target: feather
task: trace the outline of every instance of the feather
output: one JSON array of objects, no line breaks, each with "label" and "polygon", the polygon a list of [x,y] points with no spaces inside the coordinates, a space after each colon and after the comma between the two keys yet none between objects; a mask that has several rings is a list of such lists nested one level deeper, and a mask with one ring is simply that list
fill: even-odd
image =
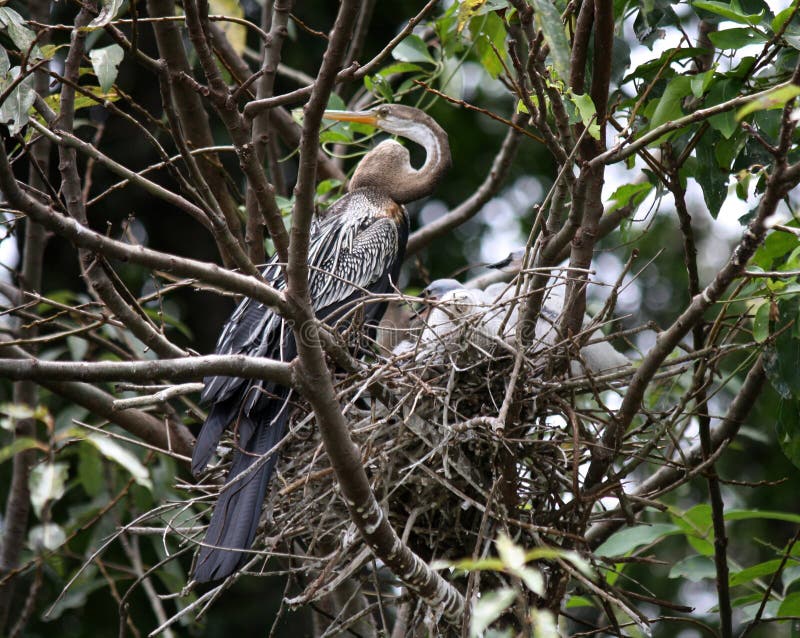
[{"label": "feather", "polygon": [[[283,437],[288,419],[289,389],[262,381],[222,376],[208,377],[201,399],[212,405],[206,422],[200,432],[193,455],[192,471],[197,474],[204,469],[212,456],[225,429],[233,425],[237,429],[239,447],[234,454],[226,485],[221,492],[199,554],[194,579],[201,582],[223,579],[237,569],[245,559],[256,533],[262,505],[277,456],[273,454],[262,466],[242,479],[237,478]],[[408,234],[408,219],[403,210],[385,195],[365,188],[347,194],[332,206],[328,214],[313,226],[309,247],[309,289],[313,308],[318,318],[332,324],[369,293],[386,293],[398,276]],[[217,354],[243,354],[291,362],[297,351],[292,330],[281,317],[259,302],[245,298],[234,311],[222,331],[216,346]],[[278,291],[286,288],[283,270],[274,258],[265,266],[264,275]],[[383,303],[368,304],[364,314],[369,330],[373,331],[387,304]]]}]

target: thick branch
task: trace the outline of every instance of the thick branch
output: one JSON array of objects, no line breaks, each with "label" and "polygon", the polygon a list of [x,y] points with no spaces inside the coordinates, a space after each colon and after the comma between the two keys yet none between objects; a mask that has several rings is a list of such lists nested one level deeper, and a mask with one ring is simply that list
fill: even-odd
[{"label": "thick branch", "polygon": [[463,613],[464,598],[400,540],[373,494],[357,447],[351,439],[347,423],[342,413],[323,354],[308,297],[308,244],[310,223],[314,212],[313,201],[318,134],[322,113],[336,78],[336,72],[343,59],[360,3],[353,0],[342,0],[310,101],[305,108],[304,127],[300,147],[300,165],[291,238],[287,300],[294,306],[292,314],[296,322],[295,335],[306,337],[298,340],[298,358],[294,364],[298,386],[313,408],[324,445],[352,519],[365,541],[379,559],[383,561],[404,584],[435,610],[451,621],[458,621]]},{"label": "thick branch", "polygon": [[[40,381],[40,385],[57,394],[85,408],[94,414],[120,426],[144,442],[157,448],[174,452],[190,459],[195,439],[183,424],[159,419],[145,412],[135,409],[115,410],[114,405],[114,397],[92,385],[76,381]],[[32,357],[19,346],[4,346],[0,342],[0,352],[15,359],[28,360]]]},{"label": "thick branch", "polygon": [[0,359],[0,375],[14,380],[27,379],[38,381],[78,381],[91,382],[114,381],[152,382],[162,379],[178,381],[196,380],[208,376],[232,376],[268,380],[287,386],[291,384],[291,375],[288,363],[263,358],[240,355],[206,355],[202,356],[142,361],[50,361],[38,359]]}]

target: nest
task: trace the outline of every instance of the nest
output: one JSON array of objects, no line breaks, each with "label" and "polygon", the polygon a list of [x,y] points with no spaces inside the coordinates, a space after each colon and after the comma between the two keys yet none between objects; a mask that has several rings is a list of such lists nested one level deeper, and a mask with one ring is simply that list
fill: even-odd
[{"label": "nest", "polygon": [[[427,561],[485,555],[499,532],[505,530],[523,546],[558,545],[581,534],[590,520],[586,503],[576,497],[579,467],[587,461],[598,432],[614,414],[603,403],[604,392],[623,384],[631,369],[600,375],[571,371],[566,358],[580,360],[579,340],[539,342],[524,355],[509,345],[508,339],[490,338],[479,329],[480,316],[472,312],[445,341],[425,339],[420,329],[401,347],[364,365],[358,373],[336,375],[339,397],[375,493],[395,529],[411,549]],[[369,610],[379,592],[382,605],[402,591],[384,577],[348,516],[312,415],[304,405],[296,406],[271,487],[248,571],[265,574],[288,573],[303,591],[288,602],[297,605],[319,602],[334,594],[348,579],[363,583],[360,612],[332,623],[340,631]],[[225,457],[212,473],[228,471]]]}]

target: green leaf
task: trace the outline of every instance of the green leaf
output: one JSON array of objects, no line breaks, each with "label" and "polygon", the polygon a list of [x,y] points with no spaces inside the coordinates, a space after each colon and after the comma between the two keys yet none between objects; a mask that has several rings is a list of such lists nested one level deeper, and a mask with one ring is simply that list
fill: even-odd
[{"label": "green leaf", "polygon": [[643,201],[653,188],[652,184],[648,182],[643,183],[625,184],[619,187],[611,194],[610,199],[614,203],[610,205],[607,212],[611,212],[630,205],[636,207]]},{"label": "green leaf", "polygon": [[582,124],[588,128],[588,133],[592,138],[600,140],[600,127],[596,120],[596,109],[591,97],[587,94],[572,94],[570,91],[570,98],[575,105]]},{"label": "green leaf", "polygon": [[761,612],[761,618],[774,618],[778,610],[780,603],[778,600],[769,600],[764,607],[762,612],[761,606],[762,594],[759,598],[757,603],[741,607],[741,622],[749,622],[755,619],[757,613]]},{"label": "green leaf", "polygon": [[104,27],[110,23],[115,17],[121,7],[122,7],[124,0],[102,0],[102,7],[96,18],[86,27],[91,30],[98,28]]},{"label": "green leaf", "polygon": [[557,75],[562,81],[567,82],[570,71],[570,48],[559,12],[553,3],[548,0],[533,0],[533,3],[537,25],[541,30],[550,50],[550,55]]},{"label": "green leaf", "polygon": [[78,463],[78,478],[84,490],[90,497],[94,497],[100,494],[103,490],[104,485],[103,470],[103,465],[95,447],[89,443],[84,442],[79,446]]},{"label": "green leaf", "polygon": [[696,147],[697,166],[694,177],[701,187],[706,204],[712,217],[716,218],[727,196],[727,184],[729,176],[728,172],[722,170],[717,163],[715,152],[715,145],[721,138],[720,134],[713,131],[709,131],[701,137]]},{"label": "green leaf", "polygon": [[[800,341],[790,330],[783,330],[775,339],[764,352],[764,364],[767,375],[776,391],[785,399],[800,398]],[[775,331],[795,322],[800,314],[800,300],[796,297],[778,299],[778,308],[779,312]]]},{"label": "green leaf", "polygon": [[32,470],[29,478],[30,500],[37,517],[41,518],[42,511],[46,503],[59,500],[64,495],[69,466],[65,463],[54,463],[48,462],[35,466]]},{"label": "green leaf", "polygon": [[[29,120],[29,111],[35,101],[34,78],[31,73],[21,81],[12,91],[6,100],[0,106],[0,122],[7,125],[11,135],[17,135]],[[15,67],[11,70],[9,80],[0,80],[0,92],[4,91],[20,73],[20,67]]]},{"label": "green leaf", "polygon": [[20,437],[13,440],[10,444],[0,448],[0,463],[1,463],[13,457],[18,453],[30,449],[39,449],[46,452],[48,446],[31,437]]},{"label": "green leaf", "polygon": [[783,562],[781,559],[772,559],[730,574],[729,580],[729,586],[734,587],[749,582],[757,578],[775,573],[780,567]]},{"label": "green leaf", "polygon": [[753,321],[753,337],[757,342],[762,343],[768,338],[770,333],[769,328],[770,309],[771,305],[769,301],[766,301],[757,308]]},{"label": "green leaf", "polygon": [[710,557],[699,555],[695,555],[684,559],[674,564],[669,573],[669,578],[675,579],[680,578],[687,579],[692,582],[699,582],[704,579],[715,578],[716,572],[714,561]]},{"label": "green leaf", "polygon": [[[89,96],[81,94],[76,94],[75,99],[75,110],[96,106],[105,101],[116,102],[119,98],[118,93],[114,90],[103,92],[99,86],[84,86],[83,90],[99,98],[95,99]],[[59,112],[60,100],[60,94],[53,94],[45,97],[45,101],[55,112]]]},{"label": "green leaf", "polygon": [[435,64],[434,60],[431,56],[423,40],[419,36],[411,34],[399,43],[392,52],[392,56],[397,60],[403,62],[414,62]]},{"label": "green leaf", "polygon": [[505,56],[505,41],[506,31],[503,22],[496,13],[489,13],[472,20],[470,24],[470,30],[481,65],[487,71],[491,77],[496,79],[504,70],[502,59],[498,57],[498,52],[501,56]]},{"label": "green leaf", "polygon": [[[790,233],[784,232],[773,232],[769,234],[764,242],[759,248],[751,261],[751,263],[760,267],[765,270],[773,270],[778,265],[776,262],[784,260],[786,255],[792,251],[797,245],[797,238]],[[798,222],[792,221],[786,225],[794,228],[798,228]]]},{"label": "green leaf", "polygon": [[[650,128],[653,129],[665,123],[680,118],[683,114],[681,106],[682,100],[691,93],[691,81],[689,77],[685,76],[679,76],[670,80],[661,98],[658,98],[657,105],[650,119]],[[659,144],[664,138],[655,144]]]},{"label": "green leaf", "polygon": [[384,78],[390,75],[415,71],[422,71],[422,67],[417,64],[406,62],[396,62],[381,69],[378,73],[378,75]]},{"label": "green leaf", "polygon": [[647,546],[660,541],[671,535],[678,534],[682,531],[677,525],[661,523],[649,525],[642,524],[616,532],[595,551],[598,556],[627,556],[639,547]]},{"label": "green leaf", "polygon": [[481,637],[492,623],[499,618],[512,603],[516,596],[516,591],[511,588],[502,588],[497,590],[484,593],[475,603],[472,610],[470,625],[470,634],[471,638],[477,638]]},{"label": "green leaf", "polygon": [[711,69],[690,79],[691,90],[694,97],[699,98],[704,94],[713,80],[714,70]]},{"label": "green leaf", "polygon": [[800,592],[790,592],[784,599],[779,606],[777,614],[779,616],[800,616]]},{"label": "green leaf", "polygon": [[693,0],[692,5],[696,8],[701,9],[723,17],[729,20],[740,23],[753,25],[754,26],[760,23],[765,14],[764,9],[758,14],[746,14],[738,8],[738,3],[725,3],[708,0]]},{"label": "green leaf", "polygon": [[594,607],[594,603],[590,599],[583,596],[577,595],[571,595],[566,604],[566,608]]},{"label": "green leaf", "polygon": [[780,511],[766,510],[749,509],[747,510],[730,510],[725,513],[724,518],[727,521],[731,521],[750,520],[754,519],[761,520],[775,520],[788,522],[796,524],[800,524],[800,514]]},{"label": "green leaf", "polygon": [[[712,106],[726,102],[738,95],[741,84],[740,80],[732,79],[716,81],[712,86],[707,99],[707,105]],[[730,138],[738,128],[738,123],[735,115],[732,110],[712,116],[709,120],[710,125],[720,132],[726,138]]]},{"label": "green leaf", "polygon": [[36,35],[33,30],[27,27],[25,19],[17,12],[5,5],[0,8],[0,29],[4,29],[21,54],[28,55],[32,60],[40,59],[43,57],[38,45],[34,44],[36,40]]},{"label": "green leaf", "polygon": [[738,49],[750,44],[761,43],[767,41],[762,35],[749,28],[743,27],[738,27],[709,33],[709,38],[716,47],[723,50],[730,49]]},{"label": "green leaf", "polygon": [[10,63],[8,55],[5,49],[0,45],[0,79],[4,79],[9,72],[10,68]]},{"label": "green leaf", "polygon": [[786,8],[778,13],[772,21],[770,27],[771,25],[771,30],[775,33],[779,32],[790,18],[794,15],[795,11],[794,7],[790,5]]},{"label": "green leaf", "polygon": [[151,490],[152,488],[152,483],[150,479],[148,470],[133,453],[123,447],[115,441],[108,437],[93,433],[88,435],[85,440],[94,445],[101,454],[126,469],[133,477],[136,483]]},{"label": "green leaf", "polygon": [[776,433],[779,444],[784,454],[796,467],[800,468],[800,401],[783,399],[779,404],[776,425]]},{"label": "green leaf", "polygon": [[89,54],[94,71],[98,79],[101,88],[104,92],[108,92],[116,80],[118,72],[118,67],[124,57],[124,51],[118,44],[113,44],[106,47],[91,50]]},{"label": "green leaf", "polygon": [[711,507],[707,504],[701,504],[682,512],[672,511],[672,518],[683,530],[688,543],[700,554],[706,556],[713,556],[714,552],[711,513]]},{"label": "green leaf", "polygon": [[736,113],[736,119],[740,121],[748,115],[754,112],[763,110],[783,108],[786,103],[800,94],[800,86],[792,84],[790,85],[776,88],[763,95],[749,102]]}]

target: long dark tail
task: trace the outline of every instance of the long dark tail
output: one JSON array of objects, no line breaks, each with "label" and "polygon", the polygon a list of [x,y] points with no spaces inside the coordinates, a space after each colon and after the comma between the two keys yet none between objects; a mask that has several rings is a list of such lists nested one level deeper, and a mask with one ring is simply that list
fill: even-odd
[{"label": "long dark tail", "polygon": [[[287,405],[288,389],[278,387],[270,399],[262,399],[251,411],[250,415],[241,415],[237,423],[240,449],[235,452],[226,484],[219,496],[203,543],[198,554],[194,575],[194,579],[199,582],[209,582],[223,579],[240,567],[245,561],[255,536],[267,487],[277,459],[277,453],[262,463],[260,467],[242,478],[237,478],[282,439],[284,434],[289,410]],[[204,427],[220,431],[231,421],[226,401],[214,406]],[[202,459],[196,458],[192,465],[202,469],[208,459],[204,452],[199,452]],[[228,421],[219,428],[215,427],[217,421]]]}]

